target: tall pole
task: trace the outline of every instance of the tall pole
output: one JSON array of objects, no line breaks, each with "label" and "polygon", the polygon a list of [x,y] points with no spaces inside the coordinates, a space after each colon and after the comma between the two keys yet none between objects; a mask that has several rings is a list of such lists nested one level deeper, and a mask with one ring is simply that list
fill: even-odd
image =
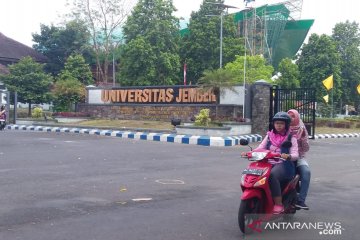
[{"label": "tall pole", "polygon": [[220,68],[222,68],[222,56],[223,40],[223,11],[221,11],[220,17],[221,21],[220,26]]},{"label": "tall pole", "polygon": [[245,17],[245,21],[244,38],[244,66],[243,83],[243,117],[245,120],[245,108],[246,92],[245,86],[246,82],[246,50],[247,33],[247,28],[246,11],[244,15]]},{"label": "tall pole", "polygon": [[[222,59],[223,51],[222,53],[223,43],[223,13],[225,9],[234,8],[238,8],[233,6],[227,5],[226,5],[223,3],[206,2],[209,4],[212,4],[218,6],[221,12],[220,13],[220,21],[221,19],[220,28],[220,62],[220,68],[222,68]],[[217,15],[205,15],[208,16],[219,16]]]},{"label": "tall pole", "polygon": [[243,117],[245,120],[245,108],[246,92],[246,85],[245,87],[246,81],[246,39],[245,42],[245,46],[244,61],[244,69],[243,84]]},{"label": "tall pole", "polygon": [[331,113],[331,117],[334,118],[334,102],[333,98],[334,94],[334,86],[331,90],[332,92],[331,96],[332,94],[332,104]]},{"label": "tall pole", "polygon": [[112,61],[113,65],[112,63],[113,67],[113,88],[115,85],[115,62],[114,51],[116,50],[113,50],[113,63]]},{"label": "tall pole", "polygon": [[18,104],[17,97],[18,99],[17,94],[17,93],[15,90],[14,95],[14,109],[13,116],[14,114],[13,119],[13,124],[16,124],[17,112],[17,102]]}]

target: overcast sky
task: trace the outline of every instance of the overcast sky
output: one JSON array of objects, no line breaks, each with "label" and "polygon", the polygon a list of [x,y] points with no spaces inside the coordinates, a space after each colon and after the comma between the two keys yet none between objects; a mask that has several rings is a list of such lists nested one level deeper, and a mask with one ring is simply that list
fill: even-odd
[{"label": "overcast sky", "polygon": [[[0,32],[13,39],[29,46],[33,45],[31,33],[35,32],[39,33],[40,29],[40,23],[48,25],[52,23],[57,24],[60,20],[58,17],[60,13],[65,13],[67,10],[65,6],[66,0],[0,0]],[[331,34],[332,30],[336,23],[348,20],[360,23],[360,1],[354,0],[343,0],[339,1],[333,0],[304,0],[303,4],[302,19],[316,19],[310,33],[327,34]],[[191,12],[198,10],[203,0],[173,0],[178,11],[175,15],[179,17],[189,18]],[[243,0],[225,0],[226,4],[238,7],[240,12],[245,6]],[[254,7],[267,4],[282,2],[281,0],[255,0]]]}]

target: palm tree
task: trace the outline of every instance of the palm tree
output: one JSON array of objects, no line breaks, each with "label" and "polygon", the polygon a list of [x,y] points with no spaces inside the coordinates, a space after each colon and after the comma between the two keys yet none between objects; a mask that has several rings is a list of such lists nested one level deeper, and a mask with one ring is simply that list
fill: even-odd
[{"label": "palm tree", "polygon": [[[234,87],[236,83],[236,78],[235,78],[233,73],[222,68],[219,69],[213,70],[205,70],[204,73],[203,77],[200,78],[198,82],[199,87],[205,91],[207,91],[212,90],[212,91],[217,97],[217,104],[219,103],[220,97],[224,95],[227,89],[235,93],[237,93],[236,89]],[[218,105],[216,105],[216,118],[218,115]]]}]

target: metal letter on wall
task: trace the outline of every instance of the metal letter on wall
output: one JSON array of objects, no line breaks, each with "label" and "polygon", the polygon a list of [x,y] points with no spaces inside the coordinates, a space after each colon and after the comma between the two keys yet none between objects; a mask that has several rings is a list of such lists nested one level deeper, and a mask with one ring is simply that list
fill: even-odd
[{"label": "metal letter on wall", "polygon": [[210,90],[204,90],[200,88],[191,86],[173,86],[169,87],[151,87],[129,88],[131,87],[123,88],[92,88],[88,89],[88,104],[116,104],[120,103],[137,104],[216,104],[217,98],[215,94]]}]

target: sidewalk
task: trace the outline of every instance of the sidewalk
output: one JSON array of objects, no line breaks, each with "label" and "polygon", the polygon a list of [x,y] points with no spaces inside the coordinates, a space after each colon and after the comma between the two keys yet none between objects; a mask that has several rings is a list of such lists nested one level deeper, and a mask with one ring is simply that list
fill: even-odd
[{"label": "sidewalk", "polygon": [[135,139],[153,141],[157,141],[166,142],[187,144],[207,146],[220,146],[224,147],[239,145],[241,139],[246,139],[250,142],[258,142],[262,141],[262,136],[255,134],[236,136],[217,137],[207,136],[179,135],[175,133],[163,132],[158,132],[136,131],[136,129],[131,130],[116,130],[108,129],[88,128],[72,126],[49,126],[27,125],[16,125],[12,124],[5,127],[10,130],[21,130],[36,131],[49,132],[66,133],[85,134],[107,136]]},{"label": "sidewalk", "polygon": [[[38,131],[47,132],[68,133],[83,134],[107,136],[142,140],[155,141],[174,143],[188,144],[206,146],[214,146],[229,147],[239,145],[241,139],[246,139],[250,142],[258,142],[262,141],[262,136],[258,134],[254,134],[235,136],[218,137],[206,136],[181,135],[171,132],[161,132],[159,131],[149,132],[149,130],[144,131],[144,129],[132,129],[130,130],[94,128],[92,127],[88,128],[76,126],[49,126],[27,125],[16,125],[12,124],[5,127],[9,130],[19,130]],[[316,134],[314,139],[343,138],[351,138],[360,137],[360,133],[350,133],[348,134]]]},{"label": "sidewalk", "polygon": [[315,139],[320,139],[337,138],[351,138],[360,137],[360,133],[349,133],[347,134],[317,134],[315,135]]}]

